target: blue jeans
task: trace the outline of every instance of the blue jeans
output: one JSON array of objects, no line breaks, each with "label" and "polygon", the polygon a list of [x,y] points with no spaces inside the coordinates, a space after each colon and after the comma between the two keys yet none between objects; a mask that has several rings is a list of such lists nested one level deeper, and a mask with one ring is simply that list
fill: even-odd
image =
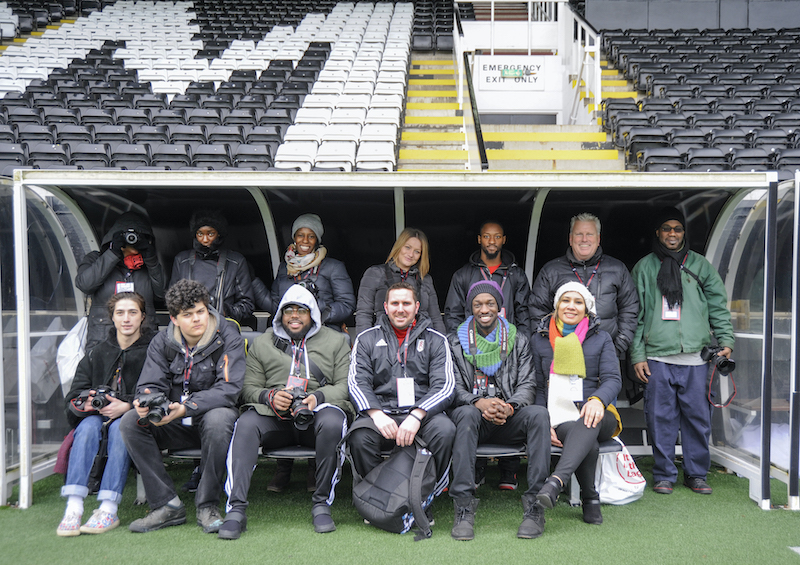
[{"label": "blue jeans", "polygon": [[[61,491],[62,496],[76,495],[85,498],[88,494],[88,480],[95,457],[98,451],[101,438],[101,427],[107,418],[97,415],[84,417],[74,432],[74,441],[70,451],[66,482]],[[108,500],[118,504],[121,500],[130,465],[130,459],[120,433],[120,418],[109,424],[108,435],[108,457],[97,498],[100,501]]]}]

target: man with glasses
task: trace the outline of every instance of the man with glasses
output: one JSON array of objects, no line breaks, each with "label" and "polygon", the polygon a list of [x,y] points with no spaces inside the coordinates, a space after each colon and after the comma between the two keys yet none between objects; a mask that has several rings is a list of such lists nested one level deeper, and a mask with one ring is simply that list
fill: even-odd
[{"label": "man with glasses", "polygon": [[712,407],[707,399],[707,382],[708,366],[699,353],[715,339],[719,347],[718,354],[729,359],[735,342],[725,286],[715,268],[701,255],[689,250],[686,238],[686,223],[683,213],[674,208],[660,210],[655,225],[655,239],[652,252],[639,261],[631,272],[639,295],[640,309],[637,328],[630,350],[636,376],[645,384],[645,416],[653,447],[654,465],[653,469],[654,491],[661,494],[670,494],[679,474],[674,459],[677,436],[680,429],[683,454],[684,485],[699,494],[712,494],[712,489],[706,481],[710,463],[709,442]]},{"label": "man with glasses", "polygon": [[271,449],[299,444],[315,448],[316,462],[316,489],[312,497],[312,521],[316,533],[333,532],[336,528],[329,509],[334,497],[334,487],[339,478],[336,474],[336,448],[355,412],[348,398],[347,376],[351,351],[344,334],[323,326],[319,307],[313,295],[301,285],[292,285],[283,295],[271,328],[254,340],[248,354],[241,398],[242,412],[235,426],[227,460],[228,477],[225,486],[228,500],[226,517],[217,537],[229,540],[238,539],[246,527],[247,496],[254,469],[257,463],[259,447]]}]

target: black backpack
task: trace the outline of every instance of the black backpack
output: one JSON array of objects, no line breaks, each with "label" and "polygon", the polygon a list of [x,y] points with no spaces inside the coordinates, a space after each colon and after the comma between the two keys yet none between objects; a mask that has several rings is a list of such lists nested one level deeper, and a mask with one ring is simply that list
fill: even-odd
[{"label": "black backpack", "polygon": [[395,447],[390,457],[371,470],[365,477],[360,477],[353,466],[353,504],[361,516],[374,526],[395,533],[404,533],[410,530],[416,525],[419,531],[414,540],[429,538],[432,534],[429,521],[425,511],[432,503],[437,480],[433,455],[428,449],[424,441],[417,435],[414,445],[403,447]]}]

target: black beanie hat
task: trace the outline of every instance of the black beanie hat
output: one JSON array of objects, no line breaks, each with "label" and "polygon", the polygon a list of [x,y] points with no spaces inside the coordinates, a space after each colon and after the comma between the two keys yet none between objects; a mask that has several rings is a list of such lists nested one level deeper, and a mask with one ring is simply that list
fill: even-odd
[{"label": "black beanie hat", "polygon": [[220,238],[226,237],[228,230],[228,223],[224,216],[219,212],[215,210],[198,210],[194,212],[190,221],[190,229],[193,238],[198,230],[205,226],[213,227],[219,234]]},{"label": "black beanie hat", "polygon": [[653,228],[657,231],[665,222],[672,220],[678,220],[686,231],[686,221],[683,213],[675,207],[665,207],[660,210],[656,216],[656,222]]}]

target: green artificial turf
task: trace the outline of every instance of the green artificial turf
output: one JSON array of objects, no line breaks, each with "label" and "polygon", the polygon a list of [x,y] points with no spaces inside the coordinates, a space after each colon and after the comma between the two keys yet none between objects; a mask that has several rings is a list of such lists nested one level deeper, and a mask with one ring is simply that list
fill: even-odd
[{"label": "green artificial turf", "polygon": [[[350,502],[351,479],[348,468],[337,490],[338,497],[332,508],[338,531],[327,534],[314,534],[310,517],[310,494],[305,491],[305,462],[296,463],[291,487],[280,494],[265,490],[276,464],[264,463],[255,471],[248,512],[248,529],[238,541],[224,541],[205,534],[195,525],[193,495],[181,494],[187,505],[188,524],[146,534],[131,534],[127,529],[129,522],[146,514],[146,506],[134,506],[135,482],[131,474],[119,512],[122,526],[104,535],[60,538],[54,534],[65,507],[59,495],[62,476],[53,476],[34,484],[34,505],[26,510],[3,506],[0,515],[0,564],[178,564],[303,564],[486,563],[671,564],[716,563],[800,564],[800,556],[789,549],[800,545],[800,514],[780,509],[763,512],[748,497],[748,481],[712,468],[708,481],[715,491],[711,496],[698,495],[677,484],[673,495],[657,495],[648,488],[642,499],[627,506],[603,506],[604,524],[596,527],[582,523],[580,508],[571,508],[563,495],[555,509],[547,511],[546,534],[537,540],[519,540],[515,535],[522,516],[520,492],[497,491],[497,465],[489,465],[486,484],[480,487],[475,541],[458,543],[449,537],[453,517],[452,502],[446,494],[435,501],[434,510],[436,522],[432,539],[414,542],[413,535],[389,534],[364,524]],[[172,463],[169,468],[177,484],[181,484],[191,475],[191,463]],[[786,486],[773,480],[774,501],[786,503]],[[638,463],[650,485],[652,459],[643,457]],[[84,518],[98,505],[94,497],[88,497]]]}]

